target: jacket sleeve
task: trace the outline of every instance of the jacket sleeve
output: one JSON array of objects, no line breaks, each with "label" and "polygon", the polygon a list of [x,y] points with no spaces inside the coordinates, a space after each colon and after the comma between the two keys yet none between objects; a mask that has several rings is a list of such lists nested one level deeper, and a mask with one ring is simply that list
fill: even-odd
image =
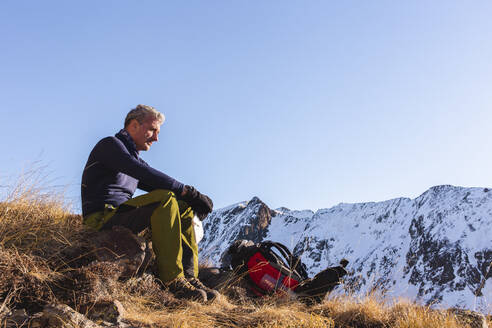
[{"label": "jacket sleeve", "polygon": [[167,189],[179,194],[183,191],[184,184],[176,180],[162,172],[151,167],[143,161],[140,161],[131,155],[123,144],[118,139],[111,137],[100,140],[97,157],[103,165],[118,172],[121,172],[134,178],[139,181],[138,188],[139,188],[145,191],[151,191],[157,189]]},{"label": "jacket sleeve", "polygon": [[[156,189],[160,189],[155,187],[148,185],[144,183],[140,180],[139,180],[137,188],[147,192],[150,192]],[[140,162],[146,167],[150,167],[149,166],[146,162],[141,159],[140,158]]]},{"label": "jacket sleeve", "polygon": [[149,185],[147,185],[143,183],[140,181],[139,180],[137,188],[147,192],[150,192],[156,189],[157,189],[159,188],[155,188]]}]

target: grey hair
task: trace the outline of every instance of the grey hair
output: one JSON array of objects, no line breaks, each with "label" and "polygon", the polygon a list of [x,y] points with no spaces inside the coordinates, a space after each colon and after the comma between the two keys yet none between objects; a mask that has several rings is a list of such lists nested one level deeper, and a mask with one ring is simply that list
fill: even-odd
[{"label": "grey hair", "polygon": [[151,117],[156,120],[160,121],[161,125],[164,121],[166,117],[161,113],[151,106],[139,104],[133,109],[128,113],[125,119],[124,126],[125,128],[130,124],[131,120],[136,119],[141,125],[145,121],[147,117]]}]

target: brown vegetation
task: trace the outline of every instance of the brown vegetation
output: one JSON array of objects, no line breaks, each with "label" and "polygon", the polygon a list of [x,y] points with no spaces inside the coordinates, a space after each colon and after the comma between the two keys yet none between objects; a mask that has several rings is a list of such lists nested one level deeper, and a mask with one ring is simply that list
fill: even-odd
[{"label": "brown vegetation", "polygon": [[[90,240],[94,233],[82,225],[80,216],[71,214],[64,206],[61,198],[50,197],[30,188],[16,188],[0,205],[0,310],[1,328],[7,321],[8,309],[24,309],[31,315],[52,304],[67,304],[73,309],[85,315],[92,312],[97,304],[119,300],[125,309],[124,319],[138,327],[399,327],[403,328],[418,327],[472,327],[447,311],[438,311],[399,299],[390,305],[381,301],[374,295],[359,299],[351,296],[330,298],[321,304],[310,306],[285,298],[274,297],[250,300],[238,286],[222,286],[221,291],[225,296],[209,304],[204,305],[191,302],[179,302],[164,290],[151,274],[122,280],[118,273],[119,268],[110,263],[94,261]],[[97,316],[92,315],[92,319],[97,323]]]}]

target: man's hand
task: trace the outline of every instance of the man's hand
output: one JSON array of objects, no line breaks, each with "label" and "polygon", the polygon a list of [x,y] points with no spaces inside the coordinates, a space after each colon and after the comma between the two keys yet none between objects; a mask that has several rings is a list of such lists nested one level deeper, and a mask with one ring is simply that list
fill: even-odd
[{"label": "man's hand", "polygon": [[194,187],[186,185],[183,190],[181,195],[181,199],[187,202],[193,209],[200,220],[204,220],[208,214],[212,211],[213,207],[213,203],[211,199],[206,195],[199,192]]}]

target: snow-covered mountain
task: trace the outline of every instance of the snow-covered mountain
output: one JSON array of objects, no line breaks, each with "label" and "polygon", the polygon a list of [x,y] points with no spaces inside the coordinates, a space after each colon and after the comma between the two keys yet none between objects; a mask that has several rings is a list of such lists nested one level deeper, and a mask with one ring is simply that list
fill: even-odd
[{"label": "snow-covered mountain", "polygon": [[283,243],[300,256],[312,275],[328,266],[337,265],[340,259],[345,258],[351,261],[348,267],[350,274],[345,284],[357,293],[367,293],[374,289],[385,292],[389,296],[400,296],[430,304],[438,304],[449,307],[454,306],[490,312],[492,307],[492,191],[486,188],[467,188],[445,185],[433,187],[415,199],[399,198],[381,202],[342,204],[315,212],[308,210],[298,211],[281,208],[273,210],[256,197],[249,201],[236,204],[214,211],[204,223],[205,237],[200,243],[201,256],[220,266],[220,256],[235,239],[249,239],[254,241],[271,240]]}]

